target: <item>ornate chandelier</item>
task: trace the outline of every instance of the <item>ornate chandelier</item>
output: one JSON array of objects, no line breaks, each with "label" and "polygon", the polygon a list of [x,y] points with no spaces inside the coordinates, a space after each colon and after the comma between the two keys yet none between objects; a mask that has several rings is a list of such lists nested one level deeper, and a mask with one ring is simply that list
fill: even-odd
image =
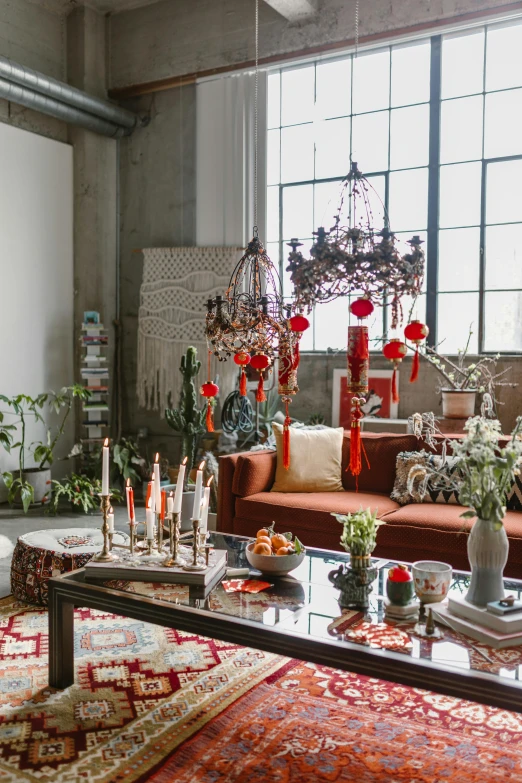
[{"label": "ornate chandelier", "polygon": [[408,295],[416,298],[421,291],[424,269],[424,255],[421,238],[414,236],[409,241],[412,251],[401,256],[396,246],[395,236],[390,230],[388,217],[384,209],[384,226],[378,230],[374,229],[371,205],[371,191],[375,192],[365,176],[359,171],[357,163],[353,162],[349,173],[343,182],[340,203],[332,226],[328,232],[321,226],[313,235],[317,237],[310,251],[310,258],[305,258],[298,248],[302,246],[298,239],[292,239],[289,243],[291,249],[288,267],[298,303],[309,310],[316,304],[331,301],[354,294],[368,298],[375,304],[383,306],[390,304],[392,310],[391,327],[396,328],[402,320],[401,297]]}]

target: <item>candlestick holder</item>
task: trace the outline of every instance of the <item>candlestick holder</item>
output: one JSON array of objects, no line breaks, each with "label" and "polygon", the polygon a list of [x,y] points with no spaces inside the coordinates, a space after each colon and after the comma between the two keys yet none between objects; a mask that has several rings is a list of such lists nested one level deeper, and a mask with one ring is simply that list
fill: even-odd
[{"label": "candlestick holder", "polygon": [[163,525],[164,523],[161,517],[161,511],[156,512],[156,528],[157,548],[159,553],[162,553],[163,547]]},{"label": "candlestick holder", "polygon": [[199,562],[200,546],[200,519],[192,519],[193,533],[193,545],[192,543],[193,554],[192,563],[184,565],[184,570],[195,571],[199,571],[206,570],[207,566],[203,563]]},{"label": "candlestick holder", "polygon": [[111,553],[110,549],[111,545],[108,518],[110,506],[110,494],[105,495],[100,495],[101,501],[100,505],[103,517],[103,520],[101,530],[103,537],[103,544],[102,551],[94,557],[94,560],[98,562],[110,562],[118,559],[117,555]]},{"label": "candlestick holder", "polygon": [[180,534],[181,517],[180,513],[171,512],[167,515],[169,524],[169,554],[164,562],[165,567],[181,566],[185,566],[185,561],[181,559],[179,552]]}]

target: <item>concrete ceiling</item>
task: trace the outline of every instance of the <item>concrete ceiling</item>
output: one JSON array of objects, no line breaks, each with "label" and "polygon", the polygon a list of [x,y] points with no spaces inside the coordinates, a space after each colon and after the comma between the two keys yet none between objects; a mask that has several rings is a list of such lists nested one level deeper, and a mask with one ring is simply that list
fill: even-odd
[{"label": "concrete ceiling", "polygon": [[[116,13],[159,2],[159,0],[29,0],[41,6],[45,6],[52,12],[66,15],[74,8],[78,6],[87,5],[102,13]],[[317,10],[318,0],[264,0],[268,5],[290,21],[298,21],[315,14]]]}]

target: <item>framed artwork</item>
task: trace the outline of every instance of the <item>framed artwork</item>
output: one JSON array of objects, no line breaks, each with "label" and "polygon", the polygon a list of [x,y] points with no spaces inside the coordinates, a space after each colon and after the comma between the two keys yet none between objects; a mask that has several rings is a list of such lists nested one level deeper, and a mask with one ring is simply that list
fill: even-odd
[{"label": "framed artwork", "polygon": [[[392,370],[369,370],[369,392],[366,396],[366,403],[360,407],[368,418],[393,419],[398,418],[398,403],[392,403]],[[335,369],[333,375],[332,420],[332,427],[342,426],[347,429],[351,423],[351,396],[347,391],[347,369]],[[397,372],[397,384],[399,374]]]}]

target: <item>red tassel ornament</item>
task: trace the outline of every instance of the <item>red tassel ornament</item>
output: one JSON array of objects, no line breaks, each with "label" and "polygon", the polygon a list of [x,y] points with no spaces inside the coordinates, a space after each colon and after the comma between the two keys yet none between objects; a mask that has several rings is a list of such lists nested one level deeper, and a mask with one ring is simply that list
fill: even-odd
[{"label": "red tassel ornament", "polygon": [[303,332],[310,327],[310,321],[300,313],[293,316],[289,319],[290,330],[295,333],[296,337],[295,341],[293,365],[295,370],[298,368],[300,360],[300,351],[299,344]]},{"label": "red tassel ornament", "polygon": [[356,486],[356,490],[358,493],[358,478],[362,470],[362,456],[363,454],[368,468],[370,470],[370,465],[363,443],[361,435],[361,421],[364,417],[364,413],[361,409],[361,405],[365,402],[365,398],[353,397],[351,402],[353,407],[351,420],[350,439],[350,460],[348,468],[355,478]]},{"label": "red tassel ornament", "polygon": [[398,403],[400,398],[399,397],[397,379],[397,368],[400,363],[407,353],[407,346],[397,338],[394,338],[385,345],[383,349],[383,353],[386,358],[393,363],[394,368],[392,378],[392,403]]},{"label": "red tassel ornament", "polygon": [[264,389],[264,380],[263,373],[260,373],[258,385],[256,393],[256,401],[260,403],[266,402],[267,398]]},{"label": "red tassel ornament", "polygon": [[239,389],[240,396],[244,397],[247,396],[247,380],[245,371],[244,366],[241,370],[241,374],[240,378]]},{"label": "red tassel ornament", "polygon": [[410,383],[417,381],[419,374],[420,363],[419,354],[419,349],[417,345],[412,362],[412,366],[410,378]]},{"label": "red tassel ornament", "polygon": [[395,364],[394,367],[392,377],[392,403],[398,403],[400,400],[397,385],[397,367]]},{"label": "red tassel ornament", "polygon": [[200,393],[207,399],[206,422],[206,428],[208,432],[214,432],[213,407],[213,403],[215,398],[219,392],[219,386],[211,381],[211,368],[210,364],[211,358],[211,353],[209,350],[208,357],[208,381],[201,386]]},{"label": "red tassel ornament", "polygon": [[289,412],[288,407],[289,402],[287,399],[285,410],[285,417],[283,429],[283,466],[287,471],[290,466],[290,428],[291,420],[289,416]]},{"label": "red tassel ornament", "polygon": [[429,327],[416,319],[407,325],[404,330],[405,337],[416,345],[416,349],[413,358],[410,379],[410,383],[414,382],[418,379],[420,366],[419,345],[426,339],[429,334]]},{"label": "red tassel ornament", "polygon": [[241,373],[240,377],[239,390],[240,396],[244,397],[247,396],[247,382],[245,370],[245,366],[249,364],[251,360],[251,358],[249,354],[243,351],[242,351],[234,355],[234,361],[237,365],[241,367]]}]

